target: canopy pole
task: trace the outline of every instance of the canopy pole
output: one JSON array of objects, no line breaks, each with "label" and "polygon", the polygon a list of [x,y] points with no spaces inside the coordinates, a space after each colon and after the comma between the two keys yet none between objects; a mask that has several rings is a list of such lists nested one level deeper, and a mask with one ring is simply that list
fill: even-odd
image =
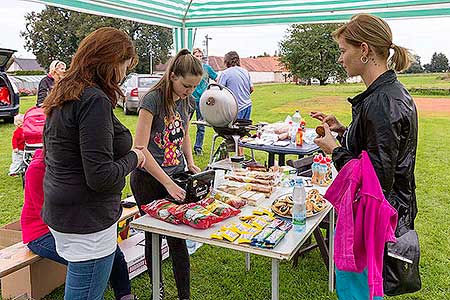
[{"label": "canopy pole", "polygon": [[193,48],[193,29],[191,28],[190,27],[187,31],[187,45],[188,49],[192,52]]},{"label": "canopy pole", "polygon": [[181,30],[181,49],[187,48],[186,47],[186,29],[184,19],[183,22]]},{"label": "canopy pole", "polygon": [[179,28],[173,28],[172,33],[173,31],[173,36],[175,55],[180,50],[179,37]]}]

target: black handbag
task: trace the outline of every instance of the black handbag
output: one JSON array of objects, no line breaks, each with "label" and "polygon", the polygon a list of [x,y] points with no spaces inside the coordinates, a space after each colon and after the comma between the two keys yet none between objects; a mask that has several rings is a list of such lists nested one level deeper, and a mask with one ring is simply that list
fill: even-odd
[{"label": "black handbag", "polygon": [[418,236],[416,230],[409,230],[404,234],[397,238],[397,242],[393,243],[387,243],[384,257],[383,276],[384,292],[386,295],[393,296],[402,294],[415,292],[421,289],[421,281],[419,271],[420,249]]}]

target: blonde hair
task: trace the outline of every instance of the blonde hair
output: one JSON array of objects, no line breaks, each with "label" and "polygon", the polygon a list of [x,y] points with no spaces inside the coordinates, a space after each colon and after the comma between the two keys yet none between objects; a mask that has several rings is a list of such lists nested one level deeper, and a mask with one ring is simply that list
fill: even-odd
[{"label": "blonde hair", "polygon": [[[413,60],[412,56],[408,49],[394,44],[392,40],[392,33],[388,24],[382,19],[376,16],[368,14],[355,14],[347,24],[345,24],[333,32],[333,37],[336,41],[342,36],[346,42],[354,46],[358,47],[363,43],[367,43],[372,51],[382,58],[387,60],[389,67],[399,72],[408,68]],[[389,49],[393,49],[394,53],[389,59]]]},{"label": "blonde hair", "polygon": [[19,127],[23,125],[24,115],[22,114],[16,114],[18,115],[14,116],[14,125],[17,127]]},{"label": "blonde hair", "polygon": [[49,69],[49,73],[53,73],[58,65],[60,65],[60,64],[65,66],[66,68],[66,64],[64,62],[57,60],[53,60],[50,64]]},{"label": "blonde hair", "polygon": [[172,73],[178,77],[180,76],[184,78],[189,75],[196,76],[203,76],[203,70],[202,63],[190,53],[188,49],[182,49],[171,59],[163,76],[150,90],[148,93],[151,93],[153,91],[158,90],[162,93],[163,99],[163,103],[164,109],[166,114],[169,118],[174,116],[175,112],[175,100],[173,100],[173,85],[172,81],[170,77]]}]

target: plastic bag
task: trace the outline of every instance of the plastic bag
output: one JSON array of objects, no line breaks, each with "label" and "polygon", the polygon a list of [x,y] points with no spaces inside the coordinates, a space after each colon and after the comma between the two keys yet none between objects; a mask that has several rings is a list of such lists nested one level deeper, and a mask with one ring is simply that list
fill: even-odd
[{"label": "plastic bag", "polygon": [[210,227],[214,224],[220,222],[225,218],[220,217],[209,211],[202,206],[197,203],[190,203],[176,206],[169,209],[169,212],[173,215],[183,223],[194,228],[201,229],[205,229]]},{"label": "plastic bag", "polygon": [[223,202],[219,201],[217,201],[213,198],[205,198],[197,203],[216,215],[223,218],[224,219],[234,216],[240,213],[240,210],[233,207]]},{"label": "plastic bag", "polygon": [[145,205],[141,205],[141,209],[149,215],[155,218],[174,224],[181,224],[181,221],[168,211],[170,210],[168,209],[173,209],[179,206],[167,200],[163,199],[160,200],[157,200]]}]

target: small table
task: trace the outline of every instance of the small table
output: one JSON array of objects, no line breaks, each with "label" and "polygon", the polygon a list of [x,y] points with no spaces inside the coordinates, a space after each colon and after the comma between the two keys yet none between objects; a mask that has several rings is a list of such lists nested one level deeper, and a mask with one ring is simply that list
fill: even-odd
[{"label": "small table", "polygon": [[[303,244],[317,228],[323,219],[329,214],[330,225],[329,232],[330,232],[328,254],[329,290],[334,291],[334,265],[333,256],[334,210],[331,204],[327,204],[329,205],[321,212],[312,217],[307,218],[305,231],[301,233],[295,232],[293,229],[289,231],[281,242],[273,249],[265,249],[242,244],[231,243],[227,241],[214,239],[210,238],[211,234],[219,230],[222,225],[234,222],[239,222],[239,215],[248,215],[252,214],[254,207],[248,205],[242,208],[240,214],[217,224],[208,229],[200,230],[182,224],[178,225],[170,224],[147,215],[131,222],[131,227],[152,233],[152,253],[153,261],[152,266],[153,275],[152,280],[153,300],[159,299],[160,274],[160,250],[159,235],[170,236],[183,239],[187,239],[203,243],[240,251],[247,253],[246,258],[246,265],[249,270],[249,254],[254,254],[272,258],[272,273],[271,277],[272,295],[271,300],[279,300],[279,262],[282,260],[289,260],[293,258],[295,254]],[[269,207],[277,196],[275,192],[270,199],[265,199],[259,206]],[[315,186],[323,195],[327,188]]]},{"label": "small table", "polygon": [[315,144],[307,144],[305,143],[301,146],[296,146],[295,144],[291,143],[287,146],[263,145],[259,145],[251,143],[246,142],[246,143],[240,141],[239,146],[251,149],[264,151],[268,152],[269,157],[268,161],[269,167],[274,165],[275,158],[275,154],[278,154],[279,158],[278,162],[280,167],[285,165],[285,154],[291,154],[298,155],[300,159],[305,156],[311,155],[317,151],[321,148]]}]

